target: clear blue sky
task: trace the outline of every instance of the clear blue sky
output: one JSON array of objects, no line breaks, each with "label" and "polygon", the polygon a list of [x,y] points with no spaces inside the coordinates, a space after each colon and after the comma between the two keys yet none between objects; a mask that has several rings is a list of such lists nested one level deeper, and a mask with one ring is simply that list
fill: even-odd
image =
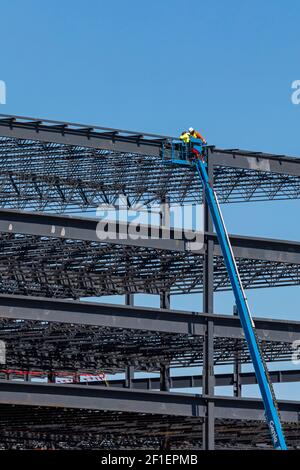
[{"label": "clear blue sky", "polygon": [[[1,19],[0,40],[1,45],[0,80],[5,80],[7,87],[7,104],[0,107],[2,113],[75,121],[113,127],[177,135],[183,128],[192,125],[202,131],[210,143],[223,147],[235,147],[296,155],[300,155],[299,138],[300,106],[291,103],[291,83],[300,77],[299,63],[300,55],[299,27],[300,3],[296,0],[268,0],[262,1],[215,0],[211,2],[196,0],[185,2],[175,0],[129,1],[73,0],[43,2],[36,0],[2,0],[0,8]],[[275,203],[248,204],[223,207],[230,232],[299,240],[299,201]],[[299,319],[299,286],[287,289],[251,291],[249,297],[253,313],[257,315]],[[201,310],[201,300],[198,295],[187,299],[175,299],[172,306]],[[232,295],[217,295],[216,310],[221,313],[230,313],[232,309]],[[296,398],[300,388],[279,386],[282,396]]]}]

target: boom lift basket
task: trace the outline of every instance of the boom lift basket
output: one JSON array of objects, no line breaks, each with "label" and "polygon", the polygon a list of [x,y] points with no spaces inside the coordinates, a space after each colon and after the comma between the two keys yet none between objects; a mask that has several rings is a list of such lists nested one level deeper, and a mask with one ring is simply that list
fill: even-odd
[{"label": "boom lift basket", "polygon": [[192,152],[194,142],[197,143],[197,150],[201,147],[200,155],[204,155],[204,145],[197,139],[191,139],[190,143],[185,143],[179,140],[177,141],[172,140],[167,142],[163,144],[162,149],[162,157],[163,163],[168,164],[175,164],[187,166],[192,166],[194,161],[197,157]]}]

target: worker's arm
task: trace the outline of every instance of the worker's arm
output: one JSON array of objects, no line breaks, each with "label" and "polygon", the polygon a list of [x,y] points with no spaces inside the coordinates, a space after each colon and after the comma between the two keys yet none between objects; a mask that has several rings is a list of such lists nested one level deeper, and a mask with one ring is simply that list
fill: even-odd
[{"label": "worker's arm", "polygon": [[199,138],[202,142],[206,144],[207,143],[204,137],[198,132],[196,132],[197,136],[197,138]]}]

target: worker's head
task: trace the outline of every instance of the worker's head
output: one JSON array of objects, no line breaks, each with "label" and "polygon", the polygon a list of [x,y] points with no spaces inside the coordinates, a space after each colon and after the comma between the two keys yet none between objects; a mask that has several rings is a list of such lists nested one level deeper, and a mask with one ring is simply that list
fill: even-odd
[{"label": "worker's head", "polygon": [[194,128],[193,127],[189,127],[189,133],[193,133],[194,132]]}]

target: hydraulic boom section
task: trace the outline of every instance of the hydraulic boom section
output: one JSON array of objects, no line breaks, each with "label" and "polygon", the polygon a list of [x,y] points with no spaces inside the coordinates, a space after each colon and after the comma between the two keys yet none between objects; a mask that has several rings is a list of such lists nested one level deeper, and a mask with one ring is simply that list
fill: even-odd
[{"label": "hydraulic boom section", "polygon": [[[205,158],[207,148],[197,139],[191,139],[190,144],[173,143],[163,151],[163,159],[167,163],[179,164],[189,166],[194,166],[201,180],[207,202],[221,248],[225,264],[234,294],[235,300],[241,323],[249,349],[259,387],[264,405],[266,419],[269,427],[272,440],[275,449],[282,450],[287,449],[280,421],[279,412],[273,387],[255,330],[255,326],[252,318],[235,259],[218,200],[212,184],[209,180]],[[192,154],[192,147],[194,150]]]}]

